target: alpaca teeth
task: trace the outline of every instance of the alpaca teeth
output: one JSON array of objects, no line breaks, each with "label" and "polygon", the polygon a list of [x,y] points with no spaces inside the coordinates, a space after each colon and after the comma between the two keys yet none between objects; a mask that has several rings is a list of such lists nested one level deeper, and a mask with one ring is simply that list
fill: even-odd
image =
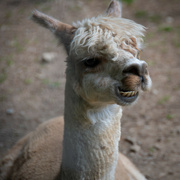
[{"label": "alpaca teeth", "polygon": [[122,92],[122,95],[126,97],[128,94],[128,92]]},{"label": "alpaca teeth", "polygon": [[137,94],[137,91],[133,91],[125,92],[121,91],[120,94],[125,97],[129,97],[133,96]]},{"label": "alpaca teeth", "polygon": [[134,91],[132,91],[131,96],[134,96],[136,92]]},{"label": "alpaca teeth", "polygon": [[127,97],[130,97],[131,96],[131,92],[128,92]]},{"label": "alpaca teeth", "polygon": [[129,97],[133,96],[134,92],[135,91],[130,91],[128,97]]},{"label": "alpaca teeth", "polygon": [[133,96],[134,94],[133,90],[130,94],[130,96]]}]

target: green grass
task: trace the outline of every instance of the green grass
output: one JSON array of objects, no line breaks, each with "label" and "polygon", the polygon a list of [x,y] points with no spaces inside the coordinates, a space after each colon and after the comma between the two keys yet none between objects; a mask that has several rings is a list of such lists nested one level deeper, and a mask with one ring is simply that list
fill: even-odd
[{"label": "green grass", "polygon": [[8,67],[12,65],[14,62],[13,55],[8,55],[4,57],[3,56],[3,60],[7,62],[6,63]]},{"label": "green grass", "polygon": [[176,32],[179,38],[180,38],[180,26],[177,26],[176,28]]},{"label": "green grass", "polygon": [[151,22],[156,23],[160,23],[162,19],[162,16],[160,14],[156,14],[150,15],[150,13],[148,11],[144,10],[138,10],[137,12],[136,10],[135,17],[138,18],[143,18],[149,20]]},{"label": "green grass", "polygon": [[174,39],[173,44],[176,46],[174,47],[180,48],[180,38],[176,39]]},{"label": "green grass", "polygon": [[55,1],[53,0],[31,0],[35,5],[39,5],[45,3],[49,1]]},{"label": "green grass", "polygon": [[37,57],[35,57],[34,59],[34,63],[35,61],[36,63],[39,62],[39,58]]},{"label": "green grass", "polygon": [[14,63],[13,59],[13,55],[9,55],[1,57],[0,58],[0,62],[4,62],[1,64],[0,75],[0,84],[2,84],[7,78],[7,76],[6,69]]},{"label": "green grass", "polygon": [[[102,2],[108,3],[107,2],[109,3],[109,0],[106,0]],[[92,0],[84,0],[87,2],[92,2]]]},{"label": "green grass", "polygon": [[173,114],[167,114],[166,117],[168,120],[171,120],[175,118],[175,115]]},{"label": "green grass", "polygon": [[12,16],[12,15],[11,11],[7,11],[9,12],[6,12],[4,19],[7,20],[9,20]]},{"label": "green grass", "polygon": [[56,81],[55,82],[51,82],[51,81],[47,79],[43,79],[42,82],[43,84],[48,86],[49,87],[54,88],[58,88],[60,85],[60,83]]},{"label": "green grass", "polygon": [[60,83],[58,82],[52,82],[50,85],[50,87],[54,87],[55,88],[60,86]]},{"label": "green grass", "polygon": [[140,18],[147,18],[148,16],[148,12],[143,10],[140,10],[135,13],[135,17]]},{"label": "green grass", "polygon": [[32,84],[32,80],[30,79],[25,79],[24,82],[26,85]]},{"label": "green grass", "polygon": [[152,61],[147,61],[148,66],[151,66],[152,67],[156,65],[156,63],[155,62],[151,60]]},{"label": "green grass", "polygon": [[7,96],[3,95],[0,95],[0,102],[6,101],[7,100]]},{"label": "green grass", "polygon": [[168,51],[167,47],[162,46],[161,48],[161,52],[165,54],[165,53],[169,52]]},{"label": "green grass", "polygon": [[47,5],[49,6],[45,6],[41,8],[41,11],[44,12],[48,12],[51,8],[51,6]]},{"label": "green grass", "polygon": [[180,48],[180,26],[176,26],[175,28],[174,26],[175,33],[176,31],[176,35],[173,39],[173,43],[175,47]]},{"label": "green grass", "polygon": [[8,67],[12,65],[14,62],[13,55],[8,55],[3,57],[2,58],[1,56],[0,61],[4,61],[7,65]]},{"label": "green grass", "polygon": [[24,51],[24,46],[21,44],[20,43],[16,38],[15,41],[14,39],[10,45],[12,45],[10,46],[16,49],[16,52],[20,53]]},{"label": "green grass", "polygon": [[172,32],[173,31],[173,27],[171,26],[161,26],[160,28],[159,26],[159,31],[168,32]]},{"label": "green grass", "polygon": [[42,82],[44,85],[47,85],[51,82],[47,79],[43,79]]},{"label": "green grass", "polygon": [[161,15],[155,14],[150,16],[149,15],[149,20],[152,22],[156,23],[160,23],[162,19]]},{"label": "green grass", "polygon": [[10,59],[8,60],[7,61],[7,65],[10,66],[14,63],[14,61]]},{"label": "green grass", "polygon": [[7,75],[4,71],[1,75],[0,73],[0,84],[1,84],[7,79]]},{"label": "green grass", "polygon": [[160,41],[156,40],[158,41],[153,41],[147,45],[149,46],[147,47],[159,47],[159,46],[164,44],[164,40],[158,40]]},{"label": "green grass", "polygon": [[157,103],[162,105],[168,102],[170,98],[170,97],[171,96],[167,95],[163,97],[158,101],[159,102]]},{"label": "green grass", "polygon": [[25,8],[21,8],[19,9],[18,10],[19,15],[20,14],[24,14],[25,10]]},{"label": "green grass", "polygon": [[149,150],[152,154],[155,150],[155,148],[154,147],[150,147]]},{"label": "green grass", "polygon": [[83,8],[77,4],[74,5],[68,7],[68,9],[70,9],[72,11],[79,11]]},{"label": "green grass", "polygon": [[121,0],[122,2],[128,5],[130,5],[135,1],[133,0]]},{"label": "green grass", "polygon": [[153,38],[155,34],[156,33],[150,32],[149,31],[146,35],[146,38]]}]

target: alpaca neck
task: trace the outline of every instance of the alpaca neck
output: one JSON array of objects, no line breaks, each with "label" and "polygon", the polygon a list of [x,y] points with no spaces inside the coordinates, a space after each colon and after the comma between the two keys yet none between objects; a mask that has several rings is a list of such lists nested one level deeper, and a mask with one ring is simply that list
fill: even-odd
[{"label": "alpaca neck", "polygon": [[121,107],[115,104],[111,105],[101,106],[96,107],[91,105],[84,101],[81,97],[77,96],[71,87],[71,86],[67,81],[66,85],[65,98],[65,112],[64,116],[65,120],[64,135],[63,148],[63,152],[61,168],[61,179],[72,179],[76,180],[87,179],[102,179],[113,180],[114,178],[115,170],[118,158],[118,143],[120,139],[120,120],[122,112]]}]

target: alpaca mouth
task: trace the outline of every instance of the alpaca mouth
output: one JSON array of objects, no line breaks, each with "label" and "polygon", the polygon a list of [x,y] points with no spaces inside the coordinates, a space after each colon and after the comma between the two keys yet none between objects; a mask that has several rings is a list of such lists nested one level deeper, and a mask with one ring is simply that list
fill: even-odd
[{"label": "alpaca mouth", "polygon": [[127,105],[135,101],[137,98],[139,94],[139,91],[126,90],[122,90],[118,85],[116,88],[116,95],[120,101],[122,105]]},{"label": "alpaca mouth", "polygon": [[137,91],[119,91],[121,96],[126,97],[130,97],[137,96],[135,95],[139,92]]}]

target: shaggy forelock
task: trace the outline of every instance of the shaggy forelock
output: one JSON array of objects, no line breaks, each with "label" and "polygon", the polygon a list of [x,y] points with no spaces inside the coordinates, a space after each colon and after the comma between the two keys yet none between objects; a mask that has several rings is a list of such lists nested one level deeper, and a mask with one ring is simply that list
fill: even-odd
[{"label": "shaggy forelock", "polygon": [[145,29],[142,25],[138,24],[133,21],[127,19],[121,18],[109,17],[97,16],[99,17],[89,19],[85,19],[82,21],[77,21],[79,22],[73,24],[77,29],[75,33],[75,35],[71,44],[71,51],[74,50],[77,54],[83,47],[87,48],[89,53],[97,53],[97,55],[102,55],[107,54],[112,57],[110,59],[115,60],[118,58],[119,54],[119,50],[122,49],[128,51],[132,53],[132,51],[137,51],[142,41],[143,33]]}]

